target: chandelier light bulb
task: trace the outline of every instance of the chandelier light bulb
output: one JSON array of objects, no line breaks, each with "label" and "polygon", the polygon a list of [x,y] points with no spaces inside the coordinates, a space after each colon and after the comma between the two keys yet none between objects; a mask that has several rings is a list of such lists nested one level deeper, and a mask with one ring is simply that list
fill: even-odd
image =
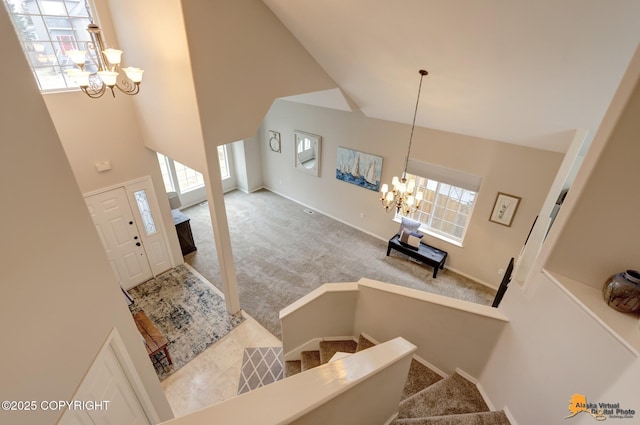
[{"label": "chandelier light bulb", "polygon": [[70,78],[74,80],[79,87],[84,88],[89,87],[89,79],[90,73],[86,71],[80,69],[74,68],[72,69],[67,69],[66,71]]},{"label": "chandelier light bulb", "polygon": [[410,179],[407,186],[407,192],[412,193],[415,187],[415,179]]},{"label": "chandelier light bulb", "polygon": [[66,53],[67,55],[76,65],[80,66],[85,64],[86,52],[84,51],[73,49],[75,50],[67,50]]},{"label": "chandelier light bulb", "polygon": [[113,87],[116,85],[118,73],[117,72],[107,71],[98,71],[98,74],[102,80],[105,85],[109,87]]},{"label": "chandelier light bulb", "polygon": [[126,68],[122,68],[122,69],[130,80],[135,83],[138,84],[142,81],[142,77],[144,70],[143,70],[139,68],[132,67],[128,67]]},{"label": "chandelier light bulb", "polygon": [[105,49],[103,52],[106,57],[108,62],[112,65],[119,65],[121,62],[121,57],[123,53],[123,51],[121,50],[109,48],[110,49]]}]

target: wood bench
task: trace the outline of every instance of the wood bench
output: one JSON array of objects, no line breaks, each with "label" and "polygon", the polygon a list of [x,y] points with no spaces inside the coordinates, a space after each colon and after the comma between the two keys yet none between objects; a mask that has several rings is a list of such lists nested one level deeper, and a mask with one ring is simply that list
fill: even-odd
[{"label": "wood bench", "polygon": [[160,332],[156,327],[149,319],[143,311],[141,311],[133,314],[134,320],[139,331],[144,339],[147,352],[150,357],[163,350],[169,364],[173,364],[167,348],[168,341]]},{"label": "wood bench", "polygon": [[397,234],[391,238],[388,243],[387,256],[389,256],[391,250],[393,249],[403,253],[423,263],[425,263],[433,267],[433,278],[437,278],[437,273],[439,269],[443,269],[448,253],[420,241],[419,247],[415,248],[407,244],[401,243],[399,239],[401,235]]}]

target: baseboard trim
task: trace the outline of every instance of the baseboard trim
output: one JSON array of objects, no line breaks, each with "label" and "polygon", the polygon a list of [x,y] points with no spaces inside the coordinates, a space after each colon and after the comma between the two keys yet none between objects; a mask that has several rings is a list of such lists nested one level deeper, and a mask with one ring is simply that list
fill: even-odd
[{"label": "baseboard trim", "polygon": [[461,369],[457,368],[454,370],[461,376],[474,384],[477,388],[488,407],[490,411],[496,411],[495,405],[491,401],[486,392],[480,383],[477,379]]},{"label": "baseboard trim", "polygon": [[384,238],[371,232],[361,228],[353,225],[353,224],[343,220],[325,212],[307,204],[301,202],[297,200],[275,190],[265,185],[264,189],[276,194],[280,196],[302,206],[313,210],[332,219],[348,226],[355,229],[384,242],[388,242],[388,238]]},{"label": "baseboard trim", "polygon": [[515,419],[506,405],[503,408],[503,411],[507,417],[511,425],[518,425],[517,421]]},{"label": "baseboard trim", "polygon": [[448,376],[448,374],[447,374],[443,371],[429,362],[425,360],[419,356],[414,354],[413,359],[432,370],[443,378],[449,377]]},{"label": "baseboard trim", "polygon": [[351,336],[337,336],[318,338],[314,338],[309,340],[295,348],[283,354],[283,359],[286,361],[293,361],[301,359],[301,352],[308,351],[319,350],[320,346],[320,342],[325,341],[329,341],[352,340],[357,341],[356,337],[349,335]]},{"label": "baseboard trim", "polygon": [[390,425],[398,416],[399,412],[395,412],[383,425]]},{"label": "baseboard trim", "polygon": [[293,361],[301,359],[301,352],[305,351],[318,350],[319,348],[319,344],[324,338],[314,338],[309,340],[295,348],[283,354],[284,361]]},{"label": "baseboard trim", "polygon": [[361,335],[368,340],[377,345],[377,344],[381,344],[379,343],[381,342],[372,337],[368,334],[364,332],[360,332],[360,336]]},{"label": "baseboard trim", "polygon": [[447,269],[455,273],[472,280],[494,290],[497,290],[499,286],[488,283],[468,274],[461,271],[455,268],[449,267],[445,265],[445,269]]},{"label": "baseboard trim", "polygon": [[[263,186],[261,189],[267,190],[304,207],[309,208],[332,219],[364,233],[377,239],[388,243],[388,239],[356,226],[349,222],[343,220],[307,204],[303,203],[268,186]],[[490,284],[475,277],[451,267],[445,265],[445,269],[447,269],[462,276],[495,290],[497,290],[498,286]]]},{"label": "baseboard trim", "polygon": [[357,342],[358,339],[356,337],[352,336],[334,336],[332,337],[326,337],[321,339],[324,341],[335,341],[352,340],[356,342]]},{"label": "baseboard trim", "polygon": [[[421,364],[427,367],[439,375],[443,378],[448,377],[448,374],[441,370],[437,367],[432,364],[419,356],[415,354],[411,357]],[[372,337],[368,334],[364,332],[360,332],[360,335],[377,345],[381,342]]]}]

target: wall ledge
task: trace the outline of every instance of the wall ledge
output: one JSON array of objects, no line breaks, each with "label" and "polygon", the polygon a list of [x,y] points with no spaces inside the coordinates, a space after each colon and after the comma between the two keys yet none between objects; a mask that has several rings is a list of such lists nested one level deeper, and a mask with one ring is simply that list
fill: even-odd
[{"label": "wall ledge", "polygon": [[640,357],[640,319],[637,315],[621,313],[609,307],[603,300],[601,290],[577,281],[565,276],[543,269],[542,273],[574,302],[579,306],[626,348],[637,357]]}]

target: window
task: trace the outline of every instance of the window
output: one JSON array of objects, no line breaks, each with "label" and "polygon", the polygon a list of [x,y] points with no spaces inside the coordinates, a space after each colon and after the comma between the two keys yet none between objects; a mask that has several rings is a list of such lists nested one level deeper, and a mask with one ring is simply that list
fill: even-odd
[{"label": "window", "polygon": [[458,242],[462,242],[473,208],[476,196],[475,192],[451,185],[415,175],[408,174],[406,179],[416,179],[416,189],[424,193],[424,198],[419,208],[410,214],[410,218],[420,222],[421,228],[428,232],[444,236]]},{"label": "window", "polygon": [[174,186],[170,165],[171,160],[167,157],[157,152],[157,155],[166,192],[177,192],[175,185]]},{"label": "window", "polygon": [[221,176],[222,180],[230,178],[230,174],[227,154],[226,145],[222,145],[217,147],[220,166]]},{"label": "window", "polygon": [[176,161],[172,161],[174,162],[175,177],[176,176],[178,184],[177,185],[181,194],[196,189],[200,188],[204,186],[204,180],[202,174]]},{"label": "window", "polygon": [[408,217],[421,223],[421,231],[455,244],[461,245],[469,224],[478,191],[483,178],[455,170],[410,159],[407,166],[407,180],[415,179],[417,191],[423,192],[423,200],[419,208],[412,211]]},{"label": "window", "polygon": [[146,191],[143,189],[134,192],[134,196],[144,225],[145,231],[147,236],[151,236],[151,235],[156,233],[157,229],[154,221],[149,203],[147,198]]},{"label": "window", "polygon": [[[205,183],[202,174],[195,170],[177,161],[175,161],[159,153],[157,153],[159,163],[165,187],[165,192],[178,192],[181,194],[200,188],[204,187]],[[225,144],[218,147],[218,155],[222,180],[230,178],[230,171],[227,153]]]},{"label": "window", "polygon": [[90,40],[90,36],[86,29],[93,19],[87,0],[4,0],[5,6],[10,16],[36,80],[41,91],[77,87],[76,83],[63,71],[74,68],[74,63],[66,56],[66,52],[71,49],[87,50],[86,45]]}]

